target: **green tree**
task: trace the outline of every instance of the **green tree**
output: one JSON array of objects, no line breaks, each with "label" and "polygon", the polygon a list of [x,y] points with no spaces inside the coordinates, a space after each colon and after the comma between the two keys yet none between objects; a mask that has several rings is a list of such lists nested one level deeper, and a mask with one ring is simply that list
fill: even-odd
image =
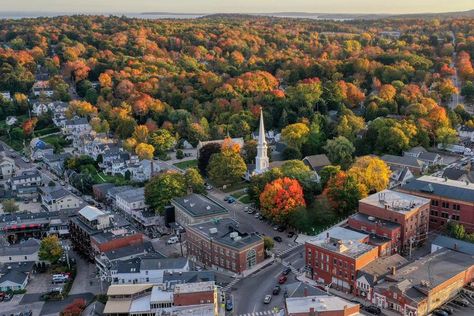
[{"label": "green tree", "polygon": [[244,175],[247,169],[245,162],[241,155],[237,152],[233,150],[227,149],[228,150],[223,150],[219,153],[213,154],[211,158],[207,169],[209,177],[216,183],[220,185],[229,184],[239,182]]},{"label": "green tree", "polygon": [[2,208],[5,214],[6,213],[15,213],[19,211],[19,207],[15,200],[13,199],[7,199],[2,202]]},{"label": "green tree", "polygon": [[324,148],[325,149],[329,159],[333,163],[339,165],[344,169],[349,167],[353,160],[353,153],[355,152],[355,148],[353,144],[346,138],[340,135],[339,137],[329,140]]},{"label": "green tree", "polygon": [[308,136],[310,131],[307,125],[303,123],[297,123],[289,125],[282,130],[281,135],[282,139],[290,146],[299,149],[304,142],[306,142],[306,140]]},{"label": "green tree", "polygon": [[151,138],[151,143],[155,148],[158,154],[162,154],[172,149],[176,143],[176,139],[168,130],[164,129],[159,129],[152,134],[150,140]]},{"label": "green tree", "polygon": [[220,153],[221,149],[221,145],[217,143],[209,143],[205,145],[199,150],[198,165],[198,167],[201,173],[201,174],[206,175],[207,173],[207,169],[212,155],[218,153]]},{"label": "green tree", "polygon": [[328,181],[325,193],[332,206],[335,211],[344,216],[353,213],[357,209],[359,200],[364,197],[365,197],[367,193],[362,191],[355,178],[349,175],[344,172],[340,172],[337,174]]},{"label": "green tree", "polygon": [[187,192],[187,184],[183,175],[177,172],[170,171],[165,173],[160,174],[154,177],[146,184],[145,189],[145,199],[147,204],[158,213],[162,213],[164,211],[164,207],[168,205],[173,198],[178,197],[184,196]]},{"label": "green tree", "polygon": [[464,226],[460,224],[456,223],[455,224],[451,224],[449,225],[449,229],[450,233],[454,238],[462,240],[463,239],[466,237],[466,234]]},{"label": "green tree", "polygon": [[341,171],[341,167],[340,166],[336,166],[330,165],[324,167],[319,171],[319,175],[321,179],[321,186],[325,186],[329,180],[331,178],[337,174]]},{"label": "green tree", "polygon": [[294,160],[301,159],[302,157],[302,155],[299,149],[294,147],[289,146],[285,148],[282,153],[282,156],[284,160]]},{"label": "green tree", "polygon": [[343,115],[341,118],[337,127],[337,132],[339,136],[343,136],[353,141],[356,137],[357,133],[361,131],[365,126],[365,124],[364,119],[355,115],[351,114],[352,115]]},{"label": "green tree", "polygon": [[458,135],[456,130],[449,127],[439,127],[435,132],[436,136],[436,140],[438,144],[442,144],[443,147],[447,147],[446,146],[457,142],[458,138]]},{"label": "green tree", "polygon": [[273,249],[274,247],[274,243],[273,239],[267,236],[264,236],[263,240],[264,242],[264,249],[267,251],[269,251]]},{"label": "green tree", "polygon": [[40,260],[48,261],[53,264],[57,262],[61,257],[63,253],[63,249],[60,242],[59,238],[55,235],[51,235],[42,239],[41,242],[39,251],[38,255]]},{"label": "green tree", "polygon": [[184,178],[185,178],[186,183],[187,187],[195,193],[201,193],[201,194],[205,192],[205,182],[198,170],[199,169],[193,168],[188,168],[185,172]]}]

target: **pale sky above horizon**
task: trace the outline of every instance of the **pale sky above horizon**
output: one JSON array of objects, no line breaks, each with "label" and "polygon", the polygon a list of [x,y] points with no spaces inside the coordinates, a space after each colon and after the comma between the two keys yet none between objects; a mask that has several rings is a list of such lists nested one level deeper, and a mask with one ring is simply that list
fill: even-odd
[{"label": "pale sky above horizon", "polygon": [[0,12],[17,11],[64,12],[75,12],[79,13],[96,12],[102,12],[106,13],[121,12],[133,13],[138,12],[151,12],[198,13],[247,13],[292,12],[337,13],[414,13],[463,11],[474,9],[474,0],[398,0],[394,1],[380,0],[232,0],[109,0],[0,0]]}]

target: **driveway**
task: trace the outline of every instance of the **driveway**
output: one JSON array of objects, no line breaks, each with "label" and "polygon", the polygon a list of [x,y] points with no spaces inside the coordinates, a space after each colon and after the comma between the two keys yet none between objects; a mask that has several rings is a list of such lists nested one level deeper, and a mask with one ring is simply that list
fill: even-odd
[{"label": "driveway", "polygon": [[[38,274],[32,274],[26,288],[28,294],[42,294],[46,292],[51,288],[53,287],[52,281],[52,277],[50,273],[40,273]],[[55,288],[58,285],[54,285]]]},{"label": "driveway", "polygon": [[78,255],[73,251],[70,252],[75,259],[77,264],[77,271],[75,279],[71,289],[69,293],[71,295],[85,293],[92,293],[97,294],[106,292],[106,283],[99,280],[101,279],[97,277],[96,266],[85,260]]}]

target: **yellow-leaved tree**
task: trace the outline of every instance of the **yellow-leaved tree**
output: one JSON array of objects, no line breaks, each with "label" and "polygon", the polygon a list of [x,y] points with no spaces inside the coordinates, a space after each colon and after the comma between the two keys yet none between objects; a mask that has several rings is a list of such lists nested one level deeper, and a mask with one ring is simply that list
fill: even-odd
[{"label": "yellow-leaved tree", "polygon": [[377,157],[373,156],[362,156],[357,159],[348,171],[348,175],[352,176],[359,184],[365,187],[367,193],[372,193],[381,191],[387,188],[389,184],[391,172],[388,166],[384,161]]}]

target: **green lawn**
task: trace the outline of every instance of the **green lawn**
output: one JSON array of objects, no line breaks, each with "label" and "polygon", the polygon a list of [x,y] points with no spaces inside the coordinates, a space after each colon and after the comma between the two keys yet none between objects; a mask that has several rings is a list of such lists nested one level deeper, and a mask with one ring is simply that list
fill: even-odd
[{"label": "green lawn", "polygon": [[56,152],[61,152],[63,148],[71,144],[71,141],[66,140],[63,135],[50,135],[40,139],[54,147]]},{"label": "green lawn", "polygon": [[239,190],[243,189],[248,187],[249,183],[248,183],[244,181],[236,183],[228,185],[227,185],[225,189],[224,188],[221,190],[227,193],[228,193]]},{"label": "green lawn", "polygon": [[246,193],[245,190],[239,190],[241,191],[234,192],[230,195],[233,197],[237,199],[238,199],[243,196],[247,194]]},{"label": "green lawn", "polygon": [[98,173],[96,173],[93,177],[94,181],[97,183],[113,183],[117,185],[125,185],[129,184],[130,181],[127,180],[123,177],[118,175],[116,176],[107,175],[102,172]]},{"label": "green lawn", "polygon": [[239,198],[239,201],[242,203],[247,204],[251,203],[251,200],[249,195],[246,194],[244,195],[243,196]]},{"label": "green lawn", "polygon": [[184,161],[176,163],[173,165],[183,170],[185,170],[189,168],[197,167],[198,163],[198,161],[196,160],[187,160],[189,161]]}]

